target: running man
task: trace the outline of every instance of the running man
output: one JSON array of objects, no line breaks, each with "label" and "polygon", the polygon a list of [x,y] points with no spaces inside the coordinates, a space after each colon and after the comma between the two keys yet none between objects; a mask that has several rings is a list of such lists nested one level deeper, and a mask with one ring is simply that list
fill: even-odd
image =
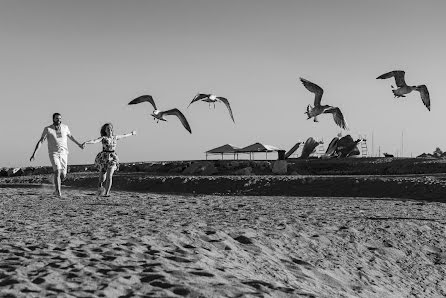
[{"label": "running man", "polygon": [[65,179],[67,173],[68,155],[68,150],[67,137],[71,139],[75,143],[83,150],[83,145],[73,137],[67,125],[62,124],[62,117],[60,113],[53,113],[53,124],[44,128],[40,139],[37,143],[30,159],[31,163],[35,159],[35,155],[43,142],[47,139],[49,158],[53,168],[54,174],[54,183],[56,188],[55,193],[58,197],[61,197],[61,180]]}]

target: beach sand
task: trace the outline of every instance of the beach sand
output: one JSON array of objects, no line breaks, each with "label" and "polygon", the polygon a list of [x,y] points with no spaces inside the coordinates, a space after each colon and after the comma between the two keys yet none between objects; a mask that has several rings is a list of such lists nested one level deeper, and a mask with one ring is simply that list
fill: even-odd
[{"label": "beach sand", "polygon": [[52,196],[52,187],[0,187],[0,284],[2,297],[39,297],[44,296],[65,297],[446,297],[446,228],[445,208],[444,203],[394,199],[249,196],[175,195],[113,191],[110,198],[97,198],[93,190],[65,188],[62,200]]}]

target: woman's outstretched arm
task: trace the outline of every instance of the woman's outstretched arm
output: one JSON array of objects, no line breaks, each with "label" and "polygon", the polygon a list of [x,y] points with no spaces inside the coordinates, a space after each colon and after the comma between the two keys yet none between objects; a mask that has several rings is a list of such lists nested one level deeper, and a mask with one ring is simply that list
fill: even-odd
[{"label": "woman's outstretched arm", "polygon": [[85,141],[82,145],[84,148],[86,144],[94,144],[100,142],[103,138],[103,136],[100,137],[96,139],[94,139],[87,141]]},{"label": "woman's outstretched arm", "polygon": [[135,135],[136,135],[136,131],[132,131],[132,132],[125,134],[120,135],[116,135],[116,139],[120,139]]}]

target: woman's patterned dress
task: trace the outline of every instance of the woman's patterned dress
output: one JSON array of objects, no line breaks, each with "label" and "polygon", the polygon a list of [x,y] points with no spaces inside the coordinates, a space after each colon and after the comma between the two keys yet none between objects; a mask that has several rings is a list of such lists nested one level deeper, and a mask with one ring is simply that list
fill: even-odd
[{"label": "woman's patterned dress", "polygon": [[117,143],[117,140],[115,136],[108,137],[104,135],[102,142],[103,150],[96,155],[95,161],[95,165],[100,172],[106,172],[108,168],[115,167],[117,171],[119,167],[119,159],[115,151]]}]

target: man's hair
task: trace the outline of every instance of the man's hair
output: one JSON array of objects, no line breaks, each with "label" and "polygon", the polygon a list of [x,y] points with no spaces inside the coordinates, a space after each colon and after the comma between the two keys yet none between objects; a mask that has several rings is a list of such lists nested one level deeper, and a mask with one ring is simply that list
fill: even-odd
[{"label": "man's hair", "polygon": [[61,116],[61,114],[56,112],[56,113],[53,114],[52,119],[54,119],[54,117],[59,116]]},{"label": "man's hair", "polygon": [[110,123],[106,123],[101,127],[100,134],[101,136],[105,136],[107,135],[106,133],[106,129],[109,125],[113,131],[113,125]]}]

